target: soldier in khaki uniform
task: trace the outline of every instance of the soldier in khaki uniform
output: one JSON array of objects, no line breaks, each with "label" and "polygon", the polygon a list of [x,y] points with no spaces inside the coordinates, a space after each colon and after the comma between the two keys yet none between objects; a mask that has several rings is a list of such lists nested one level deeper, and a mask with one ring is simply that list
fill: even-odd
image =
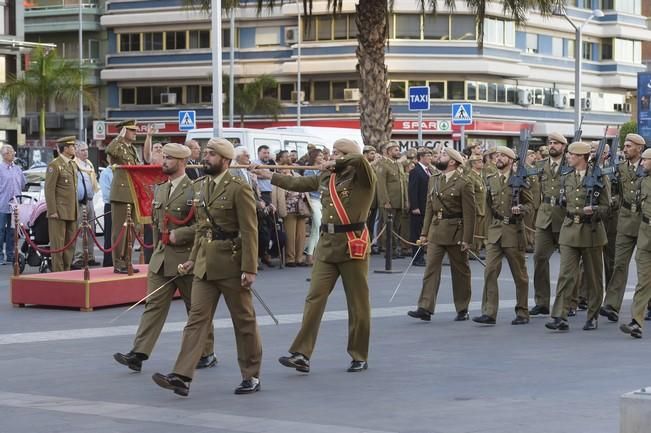
[{"label": "soldier in khaki uniform", "polygon": [[466,172],[467,177],[472,181],[475,199],[475,215],[474,232],[472,245],[472,249],[476,255],[482,258],[485,239],[486,239],[486,190],[485,181],[482,176],[483,164],[483,159],[481,155],[471,154],[468,160],[468,168]]},{"label": "soldier in khaki uniform", "polygon": [[[347,301],[349,314],[347,350],[352,359],[348,372],[359,372],[367,369],[370,328],[370,302],[367,276],[368,272],[370,241],[365,223],[375,190],[376,178],[372,167],[362,155],[358,144],[349,139],[339,139],[334,144],[333,159],[322,165],[320,176],[297,177],[274,174],[271,183],[287,190],[303,192],[320,190],[323,210],[321,233],[317,247],[316,258],[312,273],[310,289],[306,298],[301,327],[289,350],[291,356],[280,357],[279,362],[283,365],[307,373],[310,369],[309,361],[315,346],[320,324],[327,300],[337,280],[341,276]],[[337,210],[336,199],[331,194],[331,186],[335,189],[349,222],[341,219]],[[351,248],[356,243],[362,248]],[[366,238],[366,250],[362,247]]]},{"label": "soldier in khaki uniform", "polygon": [[[374,194],[373,201],[371,207],[369,211],[369,216],[367,220],[367,225],[371,239],[375,239],[376,235],[375,229],[377,228],[375,224],[378,217],[377,199],[377,195]],[[367,161],[372,165],[376,159],[376,155],[377,153],[375,147],[367,145],[363,147],[363,154]],[[379,254],[379,249],[376,243],[375,245],[371,245],[371,254]]]},{"label": "soldier in khaki uniform", "polygon": [[[72,240],[77,228],[78,207],[77,194],[77,169],[74,159],[76,151],[76,137],[68,136],[57,140],[59,155],[48,165],[44,187],[48,221],[48,228],[51,250],[61,249]],[[63,253],[52,253],[52,272],[58,272],[70,270],[75,248],[74,243]]]},{"label": "soldier in khaki uniform", "polygon": [[193,247],[188,261],[178,267],[180,274],[194,270],[189,318],[184,330],[181,349],[172,373],[167,375],[156,373],[152,378],[160,387],[172,390],[177,394],[187,396],[197,363],[201,359],[219,298],[223,295],[232,319],[237,349],[238,361],[243,381],[235,390],[235,394],[249,394],[260,390],[260,370],[262,350],[250,287],[255,281],[257,269],[258,233],[257,228],[256,203],[251,188],[244,180],[229,173],[228,168],[235,155],[234,146],[223,138],[213,138],[205,145],[203,161],[205,176],[194,182],[196,218],[197,222]]},{"label": "soldier in khaki uniform", "polygon": [[[541,186],[537,176],[532,176],[528,178],[530,186],[530,191],[533,198],[533,211],[524,217],[525,229],[527,244],[526,253],[534,253],[535,243],[535,222],[537,217],[537,213],[541,204]],[[535,171],[536,169],[534,164],[535,162],[534,156],[535,152],[529,149],[526,165],[528,172]]]},{"label": "soldier in khaki uniform", "polygon": [[[156,186],[152,212],[153,220],[154,248],[148,269],[148,297],[132,349],[128,354],[117,353],[113,355],[115,360],[135,371],[141,371],[142,362],[149,358],[166,320],[174,293],[178,288],[189,312],[191,305],[192,274],[178,275],[178,266],[186,262],[192,249],[195,234],[193,201],[194,193],[192,182],[186,174],[186,162],[191,153],[190,148],[174,143],[167,143],[162,150],[163,157],[162,168],[163,173],[169,176],[169,180]],[[202,357],[196,368],[212,367],[218,362],[213,352],[214,340],[212,325],[203,350]],[[164,289],[159,289],[174,278]]]},{"label": "soldier in khaki uniform", "polygon": [[642,216],[640,209],[640,191],[639,184],[644,173],[640,157],[645,145],[645,139],[637,134],[627,134],[623,148],[626,161],[621,162],[617,168],[620,190],[619,213],[615,246],[615,257],[612,275],[607,284],[604,304],[599,313],[613,322],[617,322],[622,303],[628,277],[630,263],[636,244]]},{"label": "soldier in khaki uniform", "polygon": [[[112,246],[116,242],[122,226],[126,220],[127,206],[131,206],[132,215],[134,215],[134,202],[129,185],[127,171],[114,168],[110,194],[112,225]],[[139,164],[138,156],[133,143],[136,138],[137,127],[135,120],[127,120],[116,125],[121,129],[120,134],[109,144],[106,150],[110,164],[121,165],[134,165]],[[128,273],[126,258],[127,258],[127,247],[126,236],[123,236],[120,243],[112,252],[113,258],[114,272],[124,274]],[[133,272],[138,272],[138,269],[133,269]]]},{"label": "soldier in khaki uniform", "polygon": [[427,321],[431,320],[431,316],[434,312],[440,282],[443,257],[447,253],[450,261],[453,295],[457,314],[455,321],[468,320],[468,308],[471,298],[471,274],[466,251],[472,244],[475,221],[475,198],[472,181],[462,174],[463,159],[460,153],[450,148],[446,148],[441,151],[435,165],[440,172],[430,176],[424,221],[420,236],[421,244],[427,243],[427,255],[425,272],[417,310],[408,312],[408,316]]},{"label": "soldier in khaki uniform", "polygon": [[525,188],[520,190],[519,205],[514,205],[512,189],[509,185],[509,180],[513,173],[513,163],[516,158],[515,153],[510,148],[503,146],[498,146],[496,150],[496,167],[499,173],[487,176],[487,209],[491,214],[490,223],[487,236],[485,278],[482,301],[482,315],[471,319],[478,324],[495,325],[499,301],[498,280],[501,270],[503,257],[506,256],[516,287],[516,304],[515,309],[516,317],[511,323],[515,325],[525,324],[529,322],[528,304],[528,277],[525,259],[526,240],[524,230],[523,217],[533,211],[533,198],[529,189]]},{"label": "soldier in khaki uniform", "polygon": [[557,247],[561,226],[565,217],[565,211],[560,204],[561,175],[565,167],[561,167],[567,143],[566,138],[559,133],[553,132],[548,136],[548,148],[549,158],[541,161],[537,165],[539,172],[539,179],[541,203],[537,215],[535,225],[536,232],[534,246],[534,293],[535,305],[530,311],[530,315],[549,315],[551,286],[550,279],[549,260]]},{"label": "soldier in khaki uniform", "polygon": [[[377,166],[377,189],[378,209],[380,209],[385,223],[389,214],[393,214],[393,230],[397,233],[401,233],[401,226],[402,214],[407,208],[407,194],[406,189],[407,179],[403,166],[400,162],[400,150],[397,143],[393,142],[386,145],[387,158],[383,159]],[[393,254],[395,258],[403,258],[399,241],[396,238],[393,246],[394,250]],[[385,232],[385,236],[391,234]],[[382,246],[387,245],[382,242]],[[385,252],[388,254],[392,252]]]},{"label": "soldier in khaki uniform", "polygon": [[641,338],[643,325],[645,318],[644,314],[648,304],[651,300],[651,175],[651,149],[646,149],[642,154],[642,159],[641,164],[646,175],[638,185],[640,193],[639,207],[641,215],[641,221],[637,238],[637,251],[636,255],[637,275],[637,283],[631,308],[632,312],[632,320],[627,324],[620,325],[621,330],[635,338]]},{"label": "soldier in khaki uniform", "polygon": [[562,192],[561,201],[565,206],[567,212],[559,234],[560,254],[560,267],[555,300],[552,312],[552,320],[545,325],[548,329],[565,331],[570,328],[567,321],[570,298],[577,283],[579,264],[582,259],[584,268],[583,277],[587,279],[589,305],[584,330],[592,330],[597,328],[597,320],[603,296],[603,265],[602,261],[603,247],[607,241],[605,229],[601,218],[608,215],[610,204],[610,196],[608,180],[605,176],[602,180],[603,188],[595,192],[596,204],[591,207],[587,202],[587,191],[584,185],[586,175],[589,175],[588,161],[591,149],[590,143],[575,142],[568,147],[568,163],[574,170],[562,176],[561,185]]}]

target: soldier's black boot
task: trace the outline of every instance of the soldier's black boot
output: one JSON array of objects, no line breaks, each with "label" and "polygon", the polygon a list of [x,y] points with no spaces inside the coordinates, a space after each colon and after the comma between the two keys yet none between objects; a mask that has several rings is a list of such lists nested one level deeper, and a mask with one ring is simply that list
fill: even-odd
[{"label": "soldier's black boot", "polygon": [[368,363],[365,361],[359,361],[353,360],[347,370],[347,372],[360,372],[364,370],[368,369]]},{"label": "soldier's black boot", "polygon": [[529,312],[530,316],[543,315],[547,315],[550,313],[549,308],[541,305],[535,305]]},{"label": "soldier's black boot", "polygon": [[183,396],[188,396],[189,392],[189,387],[190,379],[185,377],[180,376],[173,373],[166,375],[159,373],[155,373],[152,378],[156,384],[165,389],[172,390],[175,394]]},{"label": "soldier's black boot", "polygon": [[618,320],[618,314],[614,309],[613,307],[609,305],[604,305],[606,306],[601,307],[599,313],[602,316],[607,317],[610,322],[617,322]]},{"label": "soldier's black boot", "polygon": [[284,366],[291,368],[295,368],[298,372],[309,373],[310,367],[309,359],[303,355],[299,353],[293,353],[288,357],[284,356],[279,358],[279,362]]},{"label": "soldier's black boot", "polygon": [[546,323],[545,326],[547,329],[563,331],[568,331],[569,329],[569,325],[567,321],[567,320],[556,317],[557,318],[552,318],[552,320]]},{"label": "soldier's black boot", "polygon": [[423,308],[419,307],[418,306],[417,310],[408,311],[408,316],[419,319],[425,321],[430,321],[431,319],[432,313],[431,313]]},{"label": "soldier's black boot", "polygon": [[196,368],[199,369],[210,368],[215,366],[218,362],[217,358],[215,357],[214,353],[210,353],[212,354],[206,356],[202,356],[198,362]]},{"label": "soldier's black boot", "polygon": [[239,386],[235,389],[234,393],[240,395],[246,394],[250,394],[256,392],[260,390],[260,380],[255,377],[251,377],[253,378],[243,380]]},{"label": "soldier's black boot", "polygon": [[147,355],[131,351],[126,354],[118,353],[113,354],[114,359],[119,363],[126,366],[130,369],[134,371],[140,372],[142,367],[142,362],[148,359]]}]

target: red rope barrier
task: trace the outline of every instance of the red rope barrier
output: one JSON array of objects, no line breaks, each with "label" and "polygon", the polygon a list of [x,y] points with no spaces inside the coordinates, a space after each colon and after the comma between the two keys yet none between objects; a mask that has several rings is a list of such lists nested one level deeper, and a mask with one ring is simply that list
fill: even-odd
[{"label": "red rope barrier", "polygon": [[126,226],[123,225],[122,228],[118,234],[116,241],[110,248],[105,248],[101,245],[96,236],[93,230],[89,227],[88,229],[94,242],[100,251],[104,253],[110,253],[120,244],[125,233]]},{"label": "red rope barrier", "polygon": [[55,254],[64,252],[65,250],[69,248],[74,244],[82,229],[83,228],[78,228],[75,233],[71,240],[65,245],[61,248],[57,249],[51,249],[41,248],[36,245],[31,238],[28,231],[22,223],[20,226],[26,240],[31,247],[37,251],[43,254]]},{"label": "red rope barrier", "polygon": [[152,249],[154,246],[154,244],[146,244],[144,240],[140,237],[135,229],[135,227],[132,227],[132,233],[133,233],[135,238],[140,244],[143,248],[148,249]]}]

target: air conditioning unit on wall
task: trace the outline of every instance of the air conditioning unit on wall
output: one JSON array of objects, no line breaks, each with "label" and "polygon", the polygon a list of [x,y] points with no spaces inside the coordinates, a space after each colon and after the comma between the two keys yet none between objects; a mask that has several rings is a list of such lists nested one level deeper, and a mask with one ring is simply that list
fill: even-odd
[{"label": "air conditioning unit on wall", "polygon": [[284,37],[285,43],[286,45],[290,45],[298,42],[298,27],[288,27],[284,28]]},{"label": "air conditioning unit on wall", "polygon": [[[298,100],[298,92],[296,91],[292,91],[291,94],[291,98],[292,102],[296,103]],[[305,98],[305,93],[306,92],[302,91],[300,93],[300,101],[303,102]]]},{"label": "air conditioning unit on wall", "polygon": [[532,104],[533,102],[533,96],[532,92],[528,89],[519,89],[518,92],[517,103],[522,106],[528,106]]},{"label": "air conditioning unit on wall", "polygon": [[553,98],[554,107],[559,109],[563,109],[567,107],[569,103],[569,96],[566,94],[558,90],[557,89],[554,93]]},{"label": "air conditioning unit on wall", "polygon": [[592,108],[592,102],[591,98],[587,97],[589,98],[582,98],[581,101],[581,107],[583,111],[590,111]]},{"label": "air conditioning unit on wall", "polygon": [[175,105],[177,102],[176,93],[161,93],[160,95],[161,105]]}]

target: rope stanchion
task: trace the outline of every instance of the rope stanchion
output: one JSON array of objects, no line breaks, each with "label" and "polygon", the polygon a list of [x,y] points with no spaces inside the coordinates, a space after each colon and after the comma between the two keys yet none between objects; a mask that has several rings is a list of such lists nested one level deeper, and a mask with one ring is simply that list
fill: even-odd
[{"label": "rope stanchion", "polygon": [[82,228],[78,228],[71,239],[67,244],[62,247],[58,249],[49,249],[38,247],[33,241],[30,237],[29,233],[23,224],[20,224],[20,228],[24,235],[26,240],[31,247],[37,251],[43,254],[54,254],[61,253],[72,246],[76,242],[77,238],[81,232]]},{"label": "rope stanchion", "polygon": [[386,230],[386,224],[385,224],[375,237],[376,238],[373,238],[370,244],[372,245],[376,243]]},{"label": "rope stanchion", "polygon": [[134,237],[138,242],[141,246],[142,248],[149,249],[153,249],[155,245],[153,243],[151,244],[146,244],[146,243],[143,238],[140,237],[134,226],[131,226],[132,233]]},{"label": "rope stanchion", "polygon": [[93,230],[89,226],[89,232],[96,246],[104,253],[111,253],[115,249],[117,245],[119,245],[123,238],[127,227],[123,225],[120,231],[117,236],[116,241],[110,248],[104,248],[99,241],[96,236]]},{"label": "rope stanchion", "polygon": [[415,246],[418,247],[422,245],[418,243],[411,242],[405,239],[392,230],[392,234],[398,238],[398,240],[399,240],[411,246]]}]

